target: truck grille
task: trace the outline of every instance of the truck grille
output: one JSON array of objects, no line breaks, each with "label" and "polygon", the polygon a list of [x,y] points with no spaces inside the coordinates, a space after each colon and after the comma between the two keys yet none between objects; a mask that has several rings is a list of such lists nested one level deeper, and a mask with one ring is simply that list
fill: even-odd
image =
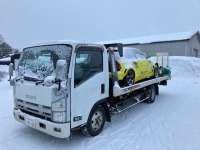
[{"label": "truck grille", "polygon": [[52,116],[51,107],[40,105],[29,102],[28,102],[18,99],[16,102],[16,107],[22,111],[23,112],[27,114],[32,115],[36,117],[50,121],[51,121]]}]

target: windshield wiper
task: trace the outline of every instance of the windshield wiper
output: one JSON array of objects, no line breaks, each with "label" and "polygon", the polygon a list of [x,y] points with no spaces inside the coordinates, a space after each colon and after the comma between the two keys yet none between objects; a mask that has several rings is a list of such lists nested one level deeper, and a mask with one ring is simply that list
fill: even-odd
[{"label": "windshield wiper", "polygon": [[19,78],[16,77],[15,81],[18,82],[20,80],[23,84],[23,77],[17,77]]},{"label": "windshield wiper", "polygon": [[24,80],[28,81],[39,82],[43,82],[45,80],[40,80],[32,77],[24,76]]},{"label": "windshield wiper", "polygon": [[37,81],[41,81],[37,79],[32,77],[24,76],[24,80],[28,81],[32,81],[36,82]]},{"label": "windshield wiper", "polygon": [[36,87],[37,85],[44,82],[44,80],[40,80],[40,81],[35,82]]}]

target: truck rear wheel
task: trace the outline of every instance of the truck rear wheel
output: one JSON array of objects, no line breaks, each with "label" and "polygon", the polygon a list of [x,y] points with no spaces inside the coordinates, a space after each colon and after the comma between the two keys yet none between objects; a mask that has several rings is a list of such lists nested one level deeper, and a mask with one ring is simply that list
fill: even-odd
[{"label": "truck rear wheel", "polygon": [[91,136],[95,136],[99,134],[102,130],[104,126],[106,118],[106,116],[105,109],[101,106],[100,105],[96,107],[90,114],[87,125],[87,131]]},{"label": "truck rear wheel", "polygon": [[153,103],[155,101],[156,93],[156,89],[155,85],[151,85],[150,89],[149,90],[149,99],[145,100],[145,102],[149,103]]}]

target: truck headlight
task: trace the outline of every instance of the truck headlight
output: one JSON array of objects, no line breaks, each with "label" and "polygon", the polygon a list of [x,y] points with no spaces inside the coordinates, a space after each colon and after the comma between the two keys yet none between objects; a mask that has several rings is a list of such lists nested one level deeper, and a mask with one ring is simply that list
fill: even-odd
[{"label": "truck headlight", "polygon": [[64,98],[62,99],[61,99],[53,103],[52,104],[52,111],[65,111],[66,106],[65,105],[65,98]]},{"label": "truck headlight", "polygon": [[63,112],[53,112],[53,121],[56,122],[64,122],[65,120],[65,113]]}]

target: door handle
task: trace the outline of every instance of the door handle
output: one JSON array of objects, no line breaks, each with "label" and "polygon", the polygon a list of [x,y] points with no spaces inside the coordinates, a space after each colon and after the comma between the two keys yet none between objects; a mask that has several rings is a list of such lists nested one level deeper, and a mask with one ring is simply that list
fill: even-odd
[{"label": "door handle", "polygon": [[105,92],[105,84],[101,84],[101,94],[104,94]]}]

